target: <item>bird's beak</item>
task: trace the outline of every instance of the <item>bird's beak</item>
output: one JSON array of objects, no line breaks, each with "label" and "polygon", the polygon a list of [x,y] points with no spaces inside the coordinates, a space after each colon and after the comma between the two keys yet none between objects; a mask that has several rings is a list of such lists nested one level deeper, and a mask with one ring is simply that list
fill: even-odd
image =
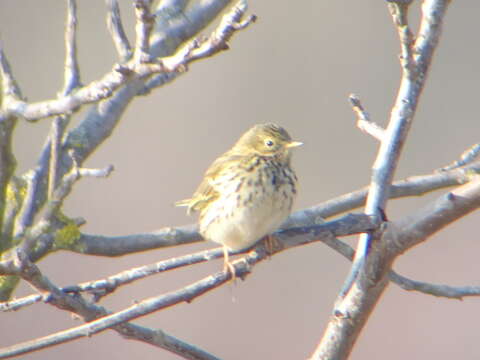
[{"label": "bird's beak", "polygon": [[291,148],[296,147],[303,145],[303,143],[298,141],[293,141],[289,143],[286,146],[287,148]]}]

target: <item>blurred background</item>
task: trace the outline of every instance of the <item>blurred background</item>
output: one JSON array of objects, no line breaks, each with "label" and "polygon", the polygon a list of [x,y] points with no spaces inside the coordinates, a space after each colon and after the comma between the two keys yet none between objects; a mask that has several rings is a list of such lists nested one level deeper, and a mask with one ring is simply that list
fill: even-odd
[{"label": "blurred background", "polygon": [[[279,1],[250,1],[250,12],[258,15],[258,22],[233,38],[230,50],[192,65],[189,72],[173,83],[131,103],[115,133],[85,164],[91,168],[113,164],[117,170],[107,179],[85,179],[80,181],[64,207],[67,215],[87,218],[83,232],[110,235],[131,234],[195,222],[171,204],[192,194],[207,166],[248,128],[258,122],[275,122],[286,127],[293,137],[305,143],[293,156],[301,186],[296,209],[307,207],[367,185],[378,143],[355,128],[355,117],[346,98],[350,92],[358,94],[375,122],[386,125],[399,83],[398,41],[385,1]],[[254,268],[247,281],[218,289],[193,301],[135,320],[140,324],[165,331],[225,359],[304,359],[313,351],[330,316],[333,303],[349,269],[349,263],[321,243],[317,243],[280,254]],[[440,44],[395,178],[428,173],[457,159],[460,153],[479,140],[478,94],[480,47],[471,25],[477,23],[480,1],[451,2]],[[351,355],[352,359],[390,358],[478,359],[479,297],[457,301],[403,291],[391,284],[370,319]],[[0,36],[18,82],[31,102],[53,98],[63,85],[63,37],[66,1],[1,0],[0,5]],[[402,274],[418,280],[457,285],[479,285],[478,212],[459,221],[398,259],[394,268]],[[110,259],[59,252],[38,263],[44,273],[60,286],[102,278],[122,270],[215,246],[211,242]],[[103,1],[79,1],[79,59],[84,84],[101,77],[118,60],[105,25],[105,6]],[[107,358],[178,359],[172,354],[138,342],[124,340],[112,331],[21,357],[25,359]],[[82,324],[68,314],[46,305],[35,305],[15,313],[0,314],[0,346],[7,346]],[[177,289],[222,268],[221,260],[149,278],[119,290],[102,303],[112,310],[119,310],[145,298]],[[20,174],[34,165],[51,123],[46,118],[35,124],[19,123],[14,143]],[[441,191],[426,197],[391,201],[387,209],[389,218],[395,221],[440,195]],[[120,0],[127,35],[133,40],[134,17],[131,1]],[[420,9],[418,0],[410,11],[414,31],[418,24]],[[35,292],[29,285],[20,286],[17,297]]]}]

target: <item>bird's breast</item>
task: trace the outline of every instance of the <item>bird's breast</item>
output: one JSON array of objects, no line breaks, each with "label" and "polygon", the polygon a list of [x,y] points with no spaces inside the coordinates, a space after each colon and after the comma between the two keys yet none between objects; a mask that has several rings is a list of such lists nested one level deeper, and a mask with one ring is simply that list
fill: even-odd
[{"label": "bird's breast", "polygon": [[251,246],[263,237],[277,229],[288,216],[291,210],[296,193],[296,177],[291,167],[274,164],[262,164],[263,166],[258,165],[256,170],[237,173],[230,171],[215,178],[211,185],[215,188],[218,194],[217,199],[207,206],[200,214],[200,231],[206,239],[219,243],[224,244],[232,250],[242,250]]}]

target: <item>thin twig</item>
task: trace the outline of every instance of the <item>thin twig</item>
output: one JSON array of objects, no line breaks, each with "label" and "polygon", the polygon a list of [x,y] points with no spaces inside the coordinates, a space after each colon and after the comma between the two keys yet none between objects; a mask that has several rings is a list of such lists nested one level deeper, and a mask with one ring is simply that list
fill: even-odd
[{"label": "thin twig", "polygon": [[190,55],[190,61],[196,60],[211,56],[219,51],[228,49],[229,47],[228,42],[236,31],[244,29],[256,21],[256,15],[249,15],[246,19],[242,19],[247,9],[247,3],[245,0],[241,0],[225,15],[223,17],[220,24],[215,31],[211,34],[207,40],[201,43],[201,45],[193,50]]},{"label": "thin twig", "polygon": [[392,271],[389,275],[391,281],[395,283],[403,289],[409,291],[415,291],[431,295],[437,297],[456,299],[462,300],[465,297],[480,296],[480,286],[454,286],[430,283],[409,279]]},{"label": "thin twig", "polygon": [[398,33],[401,51],[400,59],[400,63],[403,69],[403,76],[407,78],[412,79],[417,76],[414,55],[413,46],[415,40],[408,23],[408,9],[412,1],[392,1],[388,5],[392,18],[392,20],[396,27]]},{"label": "thin twig", "polygon": [[123,27],[118,0],[107,0],[107,26],[109,31],[111,35],[121,62],[129,61],[132,55],[132,52],[130,44]]},{"label": "thin twig", "polygon": [[447,171],[461,167],[462,167],[471,163],[475,160],[477,159],[480,154],[480,144],[475,144],[472,146],[460,155],[460,159],[455,161],[451,164],[444,167],[438,170],[439,171]]},{"label": "thin twig", "polygon": [[2,99],[2,105],[5,106],[5,103],[14,99],[17,100],[22,98],[21,91],[14,77],[9,63],[4,52],[2,43],[0,40],[0,68]]},{"label": "thin twig", "polygon": [[65,175],[53,192],[51,199],[49,199],[41,216],[36,223],[29,230],[25,240],[21,245],[21,247],[26,253],[30,253],[31,248],[36,244],[36,240],[49,229],[58,211],[62,205],[64,200],[71,192],[74,184],[82,177],[107,177],[114,169],[112,165],[110,165],[102,169],[97,169],[79,168],[71,152],[73,163],[71,171]]},{"label": "thin twig", "polygon": [[75,182],[82,177],[89,177],[104,178],[109,176],[114,169],[113,165],[110,165],[102,169],[79,168],[74,159],[72,170],[69,173],[65,175],[56,188],[52,196],[52,199],[48,202],[42,219],[46,221],[50,219],[59,208],[63,202],[65,198],[69,195]]},{"label": "thin twig", "polygon": [[63,95],[68,95],[75,89],[81,85],[80,78],[80,72],[77,57],[76,35],[77,31],[77,11],[76,0],[68,0],[68,8],[65,35],[65,50],[66,54],[65,59],[64,84]]},{"label": "thin twig", "polygon": [[136,32],[136,39],[134,55],[134,61],[137,63],[147,63],[151,61],[150,46],[150,37],[153,27],[155,20],[155,16],[151,12],[151,0],[135,0],[134,4],[135,10],[136,20],[136,24],[135,28]]},{"label": "thin twig", "polygon": [[354,94],[350,94],[349,99],[352,106],[353,111],[357,114],[357,127],[362,131],[370,135],[381,142],[384,136],[385,130],[375,123],[371,121],[370,116],[366,110],[363,107],[358,96]]}]

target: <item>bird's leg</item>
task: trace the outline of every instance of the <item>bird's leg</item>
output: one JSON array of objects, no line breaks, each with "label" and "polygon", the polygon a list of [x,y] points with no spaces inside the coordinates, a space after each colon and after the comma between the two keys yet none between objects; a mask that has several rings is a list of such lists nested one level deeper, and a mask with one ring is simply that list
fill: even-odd
[{"label": "bird's leg", "polygon": [[236,275],[235,268],[229,260],[229,256],[228,249],[226,245],[223,245],[224,261],[224,271],[228,271],[231,273],[232,277],[232,281],[236,282],[235,281],[236,279]]},{"label": "bird's leg", "polygon": [[274,253],[275,249],[280,247],[280,243],[279,242],[275,237],[270,234],[269,234],[265,236],[264,240],[265,248],[269,259],[273,253]]}]

